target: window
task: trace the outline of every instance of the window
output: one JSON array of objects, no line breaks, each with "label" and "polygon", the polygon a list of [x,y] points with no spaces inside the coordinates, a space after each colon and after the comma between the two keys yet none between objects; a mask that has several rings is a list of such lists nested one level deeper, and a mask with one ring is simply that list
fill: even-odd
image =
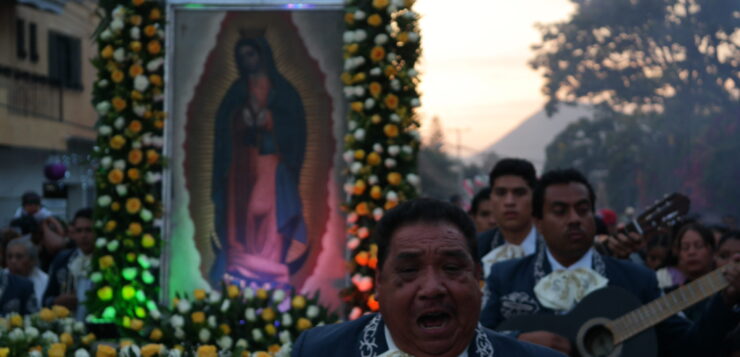
[{"label": "window", "polygon": [[29,23],[29,32],[30,60],[35,63],[39,58],[37,42],[37,27],[36,23]]},{"label": "window", "polygon": [[75,89],[82,89],[81,78],[81,39],[50,31],[49,34],[49,77],[58,84],[65,87]]},{"label": "window", "polygon": [[16,19],[16,41],[17,57],[20,59],[25,59],[27,55],[25,47],[25,21],[22,19]]}]

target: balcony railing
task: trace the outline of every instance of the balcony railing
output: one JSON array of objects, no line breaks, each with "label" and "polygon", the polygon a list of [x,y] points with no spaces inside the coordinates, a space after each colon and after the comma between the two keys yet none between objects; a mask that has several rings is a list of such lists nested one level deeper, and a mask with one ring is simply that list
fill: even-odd
[{"label": "balcony railing", "polygon": [[6,67],[0,65],[0,107],[5,107],[11,113],[21,116],[34,117],[58,121],[63,121],[63,97],[64,89],[56,81],[41,75],[37,75]]}]

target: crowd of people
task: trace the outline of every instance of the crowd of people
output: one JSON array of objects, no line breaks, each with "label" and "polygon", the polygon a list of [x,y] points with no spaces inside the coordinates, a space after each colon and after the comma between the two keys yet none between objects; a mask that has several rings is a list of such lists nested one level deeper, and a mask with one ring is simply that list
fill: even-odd
[{"label": "crowd of people", "polygon": [[73,312],[78,319],[82,320],[85,315],[84,302],[86,293],[90,286],[88,275],[90,264],[90,258],[94,249],[94,236],[92,211],[89,207],[78,210],[69,222],[55,216],[42,206],[40,195],[34,192],[26,192],[21,199],[21,205],[10,222],[10,226],[0,230],[0,311],[0,316],[12,313],[28,314],[37,311],[42,307],[63,306]]}]

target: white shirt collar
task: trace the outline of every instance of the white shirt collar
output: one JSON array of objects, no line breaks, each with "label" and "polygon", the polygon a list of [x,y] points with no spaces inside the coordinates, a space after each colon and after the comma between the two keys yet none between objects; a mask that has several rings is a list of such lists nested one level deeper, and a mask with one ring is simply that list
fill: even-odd
[{"label": "white shirt collar", "polygon": [[527,256],[534,254],[536,250],[537,235],[537,231],[533,224],[530,231],[523,241],[521,242],[520,246],[524,251]]},{"label": "white shirt collar", "polygon": [[562,270],[573,270],[577,268],[587,268],[591,269],[593,260],[593,248],[590,248],[580,259],[573,264],[566,268],[556,261],[554,257],[550,253],[549,249],[545,249],[547,256],[549,262],[553,271]]},{"label": "white shirt collar", "polygon": [[[396,345],[393,340],[387,325],[384,325],[384,333],[385,337],[388,347],[388,351],[399,350],[400,350]],[[467,349],[461,353],[458,357],[468,357],[468,354]]]}]

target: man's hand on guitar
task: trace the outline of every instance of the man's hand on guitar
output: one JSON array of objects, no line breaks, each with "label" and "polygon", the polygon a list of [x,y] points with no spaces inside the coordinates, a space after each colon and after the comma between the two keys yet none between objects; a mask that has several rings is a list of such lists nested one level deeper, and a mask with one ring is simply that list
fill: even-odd
[{"label": "man's hand on guitar", "polygon": [[561,352],[567,355],[570,355],[571,349],[571,345],[568,339],[562,336],[546,331],[532,331],[534,332],[523,333],[518,336],[519,340],[551,348]]},{"label": "man's hand on guitar", "polygon": [[620,230],[614,236],[609,236],[606,244],[613,256],[622,259],[628,258],[630,254],[636,252],[644,246],[645,242],[642,236],[635,232],[627,232]]},{"label": "man's hand on guitar", "polygon": [[726,304],[730,306],[733,306],[740,303],[740,254],[735,254],[732,258],[733,262],[725,266],[724,275],[730,285],[722,291],[722,295]]}]

